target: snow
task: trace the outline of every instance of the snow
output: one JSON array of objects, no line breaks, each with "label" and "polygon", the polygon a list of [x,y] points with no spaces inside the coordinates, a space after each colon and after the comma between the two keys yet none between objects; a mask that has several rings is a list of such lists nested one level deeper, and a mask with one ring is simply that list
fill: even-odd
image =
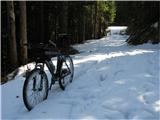
[{"label": "snow", "polygon": [[[160,60],[159,51],[159,45],[146,44],[135,46],[129,46],[125,41],[128,36],[124,35],[119,35],[114,35],[95,40],[90,40],[83,44],[76,45],[74,46],[80,53],[72,56],[74,63],[75,69],[75,73],[73,82],[67,86],[66,90],[62,91],[57,83],[49,92],[48,99],[41,103],[37,105],[34,109],[29,112],[25,108],[22,97],[22,89],[24,81],[23,73],[26,68],[26,66],[20,68],[20,72],[13,80],[1,85],[1,97],[2,119],[15,119],[19,120],[24,119],[87,119],[91,120],[102,119],[108,120],[115,119],[119,119],[152,120],[160,119],[160,107],[159,86],[160,84],[159,80],[160,70],[159,72],[160,67],[159,58]],[[45,70],[50,81],[50,74],[46,68]],[[29,64],[33,67],[33,62]],[[55,59],[52,60],[55,62]]]},{"label": "snow", "polygon": [[[125,33],[126,29],[127,31],[127,26],[112,26],[108,27],[106,31],[110,31],[110,33],[108,33],[107,37],[109,34],[113,36],[115,34]],[[123,32],[122,33],[122,31],[123,31]]]},{"label": "snow", "polygon": [[110,30],[114,30],[119,31],[125,29],[127,29],[127,26],[111,26],[107,28]]}]

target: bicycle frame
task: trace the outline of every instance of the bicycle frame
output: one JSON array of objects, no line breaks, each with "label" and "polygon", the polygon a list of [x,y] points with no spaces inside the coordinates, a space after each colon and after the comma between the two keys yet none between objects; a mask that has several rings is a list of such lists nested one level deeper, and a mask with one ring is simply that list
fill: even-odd
[{"label": "bicycle frame", "polygon": [[[57,64],[56,68],[57,68],[55,72],[55,65],[52,63],[51,58],[46,60],[42,63],[43,65],[40,65],[38,64],[42,62],[36,62],[36,67],[40,67],[40,69],[44,70],[44,64],[46,64],[46,65],[48,69],[51,74],[52,78],[51,77],[51,82],[49,86],[50,86],[49,89],[51,89],[52,85],[56,82],[54,81],[58,81],[58,80],[63,78],[71,73],[69,68],[67,64],[66,63],[64,55],[60,54],[59,54],[55,57],[57,57]],[[62,76],[61,75],[60,70],[63,62],[65,62],[66,65],[69,72],[66,74]]]}]

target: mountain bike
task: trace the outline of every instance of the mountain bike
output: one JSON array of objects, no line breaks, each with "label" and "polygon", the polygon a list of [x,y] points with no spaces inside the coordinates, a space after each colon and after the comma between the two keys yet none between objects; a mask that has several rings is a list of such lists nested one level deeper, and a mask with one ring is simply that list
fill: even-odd
[{"label": "mountain bike", "polygon": [[[30,48],[32,51],[32,53],[35,53],[34,58],[36,64],[35,65],[34,69],[29,72],[26,76],[26,78],[23,87],[23,100],[26,107],[29,111],[35,107],[38,104],[46,99],[47,99],[49,89],[50,91],[52,86],[53,85],[54,85],[57,80],[59,84],[61,89],[64,90],[65,90],[66,85],[71,82],[72,82],[73,78],[74,70],[73,62],[70,56],[68,55],[64,55],[60,52],[58,50],[55,52],[53,52],[53,49],[51,49],[50,45],[55,48],[57,49],[56,44],[52,41],[50,39],[49,43],[51,44],[40,44],[32,46]],[[49,86],[48,78],[44,70],[44,66],[46,65],[51,75],[51,81]],[[57,57],[57,65],[54,65],[51,59],[53,57]]]}]

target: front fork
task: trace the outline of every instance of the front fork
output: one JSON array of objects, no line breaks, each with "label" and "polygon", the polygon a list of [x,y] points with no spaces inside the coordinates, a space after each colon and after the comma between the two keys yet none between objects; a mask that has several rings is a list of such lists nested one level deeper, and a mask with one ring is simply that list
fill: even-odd
[{"label": "front fork", "polygon": [[49,62],[47,59],[45,62],[47,67],[48,67],[49,70],[51,74],[52,78],[51,79],[51,83],[49,89],[51,90],[52,85],[55,83],[55,77],[54,70],[55,72],[55,67],[50,59]]},{"label": "front fork", "polygon": [[39,75],[40,73],[40,83],[37,87],[36,89],[36,85],[37,83],[36,76],[33,78],[33,91],[37,91],[35,90],[41,91],[43,88],[43,74],[42,76],[43,72],[41,71],[44,71],[44,63],[36,63],[35,68],[36,70],[36,68],[40,68],[41,69]]}]

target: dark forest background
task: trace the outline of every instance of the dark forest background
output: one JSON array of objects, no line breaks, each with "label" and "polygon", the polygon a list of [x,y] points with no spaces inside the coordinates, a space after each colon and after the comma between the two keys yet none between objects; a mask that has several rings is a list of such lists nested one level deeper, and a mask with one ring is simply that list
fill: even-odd
[{"label": "dark forest background", "polygon": [[[77,52],[70,45],[78,43],[82,43],[89,39],[97,39],[102,37],[106,35],[106,29],[108,26],[115,25],[121,26],[122,25],[128,26],[128,33],[130,36],[127,41],[131,45],[136,45],[144,43],[151,41],[154,45],[160,41],[159,32],[159,8],[160,2],[153,1],[139,1],[135,2],[123,1],[75,1],[77,2],[69,1],[47,1],[49,2],[41,1],[2,1],[1,4],[1,69],[1,74],[3,81],[6,80],[6,75],[17,68],[17,67],[25,64],[29,61],[31,61],[30,53],[28,51],[27,44],[42,43],[46,43],[50,40],[53,40],[59,47],[62,51],[68,54],[73,54]],[[156,25],[156,27],[152,27]]]}]

